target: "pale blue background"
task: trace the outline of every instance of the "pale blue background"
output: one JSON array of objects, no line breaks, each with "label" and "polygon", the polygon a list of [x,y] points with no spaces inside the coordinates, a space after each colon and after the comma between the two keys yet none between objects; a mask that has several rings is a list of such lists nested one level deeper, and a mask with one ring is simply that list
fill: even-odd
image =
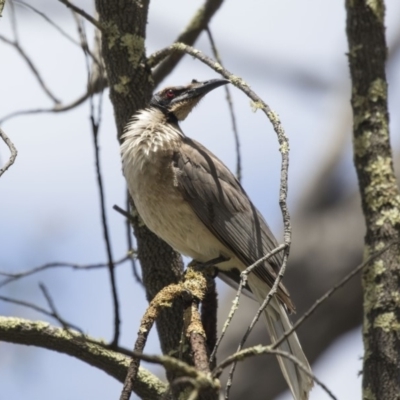
[{"label": "pale blue background", "polygon": [[[277,1],[232,0],[226,2],[212,21],[211,27],[225,64],[230,71],[244,78],[252,87],[280,116],[291,141],[289,206],[294,213],[297,199],[328,153],[349,101],[344,2],[331,0]],[[0,178],[0,270],[20,271],[51,261],[65,261],[86,264],[106,260],[101,228],[88,103],[71,112],[20,117],[5,123],[3,128],[19,150],[16,164]],[[107,375],[75,359],[46,350],[0,343],[0,399],[118,399],[122,385]],[[42,273],[2,289],[1,294],[46,305],[38,287],[40,281],[47,285],[62,316],[95,337],[111,338],[113,325],[108,273],[106,269],[93,272],[73,272],[66,269]],[[279,184],[280,158],[275,134],[263,114],[252,112],[248,98],[232,88],[242,145],[243,183],[251,198],[266,217],[279,238],[282,227],[277,198]],[[21,42],[37,64],[47,83],[66,104],[83,94],[87,80],[83,53],[35,15],[17,8]],[[112,246],[115,259],[122,257],[126,250],[125,228],[122,217],[111,209],[114,203],[124,207],[124,181],[122,177],[112,109],[106,91],[100,137],[102,170],[105,183],[108,219],[112,235]],[[358,328],[334,344],[314,366],[315,373],[341,400],[360,398],[360,377],[362,345]],[[184,132],[205,144],[235,170],[234,144],[223,90],[215,90],[182,126]],[[0,44],[0,116],[19,109],[47,107],[51,104],[16,52],[10,47]],[[147,46],[148,54],[171,43],[202,1],[152,0],[150,9]],[[122,315],[122,344],[131,349],[146,302],[143,290],[134,282],[129,264],[117,268],[117,279]],[[215,73],[187,56],[185,60],[164,84],[183,84],[194,78],[200,80],[216,77]],[[57,1],[31,1],[76,37],[75,26],[69,11]],[[400,2],[389,0],[388,5],[387,29],[389,45],[399,30]],[[399,110],[399,58],[389,73],[391,110]],[[0,303],[0,314],[35,319],[45,319],[41,314],[17,306]],[[355,183],[350,150],[343,161],[343,173],[347,175],[350,189]],[[399,139],[399,116],[391,113],[392,139],[398,149]],[[11,38],[8,9],[0,22],[0,33]],[[159,350],[156,336],[153,332],[146,351],[155,354]],[[209,45],[204,34],[196,46],[210,55]],[[328,398],[318,388],[312,391],[311,400]],[[5,146],[0,142],[1,164],[9,157]],[[80,2],[88,11],[92,11],[90,3]],[[220,284],[222,293],[228,289]],[[89,38],[92,30],[87,23]],[[287,394],[279,400],[291,398]],[[154,371],[157,367],[145,366]]]}]

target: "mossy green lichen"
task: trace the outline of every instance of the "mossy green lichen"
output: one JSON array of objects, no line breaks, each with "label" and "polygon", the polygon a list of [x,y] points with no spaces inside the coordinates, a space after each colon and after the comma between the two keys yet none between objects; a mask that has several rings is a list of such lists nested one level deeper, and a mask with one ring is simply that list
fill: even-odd
[{"label": "mossy green lichen", "polygon": [[400,323],[396,317],[395,313],[393,312],[387,312],[381,314],[377,316],[374,322],[374,328],[380,328],[386,333],[394,331],[399,331],[400,329]]},{"label": "mossy green lichen", "polygon": [[287,154],[289,151],[289,146],[287,142],[285,142],[280,146],[279,151],[283,154]]},{"label": "mossy green lichen", "polygon": [[366,3],[366,4],[372,11],[375,15],[378,20],[382,23],[384,18],[385,10],[384,2],[381,0],[367,0]]},{"label": "mossy green lichen", "polygon": [[105,29],[104,34],[106,38],[108,44],[108,48],[111,50],[117,42],[120,36],[120,33],[117,24],[109,21],[103,24]]},{"label": "mossy green lichen", "polygon": [[365,198],[370,210],[377,211],[384,207],[381,211],[381,215],[377,222],[378,226],[382,226],[385,222],[389,222],[393,225],[400,223],[400,196],[394,176],[391,157],[386,157],[378,156],[375,160],[365,167],[365,171],[369,173],[370,179],[369,185],[365,189]]},{"label": "mossy green lichen", "polygon": [[231,82],[233,84],[237,86],[243,86],[241,87],[248,86],[246,82],[241,78],[237,76],[233,75],[231,75],[230,74],[229,79]]},{"label": "mossy green lichen", "polygon": [[372,82],[368,92],[368,96],[371,101],[376,102],[380,100],[385,100],[387,97],[387,84],[383,79],[379,78]]},{"label": "mossy green lichen", "polygon": [[254,112],[255,112],[259,109],[261,109],[265,106],[264,105],[261,101],[250,101],[251,110]]},{"label": "mossy green lichen", "polygon": [[214,64],[214,69],[218,72],[222,71],[223,69],[223,67],[217,62],[215,63]]},{"label": "mossy green lichen", "polygon": [[182,51],[184,51],[187,47],[188,46],[182,43],[176,43],[171,46],[177,50]]},{"label": "mossy green lichen", "polygon": [[372,132],[370,131],[365,131],[360,135],[359,135],[353,139],[354,151],[357,156],[362,157],[366,154],[369,149],[371,144],[371,140]]},{"label": "mossy green lichen", "polygon": [[363,400],[376,400],[376,397],[370,388],[364,388],[362,398],[363,396]]},{"label": "mossy green lichen", "polygon": [[131,80],[129,77],[125,76],[120,76],[119,79],[119,83],[115,84],[113,87],[116,92],[120,94],[127,95],[129,92],[128,84],[129,84]]},{"label": "mossy green lichen", "polygon": [[143,36],[127,33],[121,36],[121,45],[127,49],[128,53],[128,58],[131,63],[136,66],[142,58],[144,53],[145,44]]},{"label": "mossy green lichen", "polygon": [[[393,226],[399,225],[400,223],[400,211],[398,207],[397,208],[393,207],[395,208],[391,208],[388,210],[384,210],[381,212],[381,216],[376,222],[377,226],[382,226],[386,223],[388,223]],[[400,200],[398,197],[397,203],[400,205]]]}]

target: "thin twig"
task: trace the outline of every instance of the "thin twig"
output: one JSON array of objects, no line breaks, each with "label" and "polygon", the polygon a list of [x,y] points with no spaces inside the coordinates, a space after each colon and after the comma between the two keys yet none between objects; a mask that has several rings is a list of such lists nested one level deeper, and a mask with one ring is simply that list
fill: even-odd
[{"label": "thin twig", "polygon": [[[206,0],[204,4],[197,10],[189,23],[175,41],[177,43],[185,43],[189,45],[194,44],[201,33],[209,24],[212,17],[217,12],[223,1],[224,0]],[[166,59],[154,70],[153,74],[154,86],[158,86],[165,77],[169,75],[179,62],[184,54],[182,53],[175,53],[177,54],[172,54]]]},{"label": "thin twig", "polygon": [[0,168],[0,177],[2,176],[4,172],[10,168],[14,163],[18,153],[16,148],[12,141],[9,138],[1,128],[0,129],[0,136],[6,144],[10,151],[10,156],[9,160],[5,163],[3,167]]},{"label": "thin twig", "polygon": [[132,223],[136,222],[134,216],[117,205],[115,205],[114,204],[113,209],[125,217],[126,219]]},{"label": "thin twig", "polygon": [[24,50],[19,43],[17,38],[13,41],[7,38],[0,34],[0,40],[16,49],[20,55],[25,61],[38,82],[42,89],[53,102],[60,105],[60,100],[54,95],[45,83],[39,71],[36,67],[31,59]]},{"label": "thin twig", "polygon": [[[241,279],[234,299],[228,316],[225,322],[220,336],[214,348],[210,357],[210,363],[214,362],[213,361],[219,346],[229,326],[238,307],[240,298],[242,294],[243,289],[247,283],[248,276],[252,270],[278,253],[282,251],[286,246],[285,244],[281,244],[270,252],[264,256],[248,267],[241,274]],[[244,338],[247,339],[249,331],[247,331]]]},{"label": "thin twig", "polygon": [[76,45],[80,46],[80,43],[75,39],[71,36],[44,13],[36,8],[30,4],[20,0],[13,0],[12,2],[17,5],[20,5],[25,7],[29,9],[40,16],[41,17],[54,28],[63,36],[68,40]]},{"label": "thin twig", "polygon": [[[132,230],[132,226],[129,218],[126,218],[125,222],[126,234],[128,249],[128,250],[133,249]],[[136,260],[136,258],[131,258],[131,265],[133,274],[136,281],[138,283],[143,287],[144,287],[143,282],[138,272]],[[126,192],[126,209],[130,210],[130,196],[128,190]],[[118,209],[118,206],[115,206],[112,208],[117,207]]]},{"label": "thin twig", "polygon": [[59,314],[55,306],[55,304],[48,290],[44,284],[39,282],[39,286],[50,308],[51,312],[53,316],[60,324],[64,329],[69,329],[71,328],[76,330],[83,334],[83,331],[79,328],[75,326],[72,325],[64,320]]},{"label": "thin twig", "polygon": [[347,282],[360,272],[364,267],[388,250],[391,246],[399,242],[392,242],[371,256],[366,260],[349,273],[341,280],[318,299],[315,302],[290,329],[283,334],[277,341],[273,343],[271,347],[274,349],[276,348],[304,323],[315,311],[322,304],[330,297],[340,288],[344,286]]},{"label": "thin twig", "polygon": [[[228,105],[230,115],[231,119],[233,133],[234,135],[236,155],[236,176],[239,182],[241,182],[242,174],[241,158],[240,143],[235,114],[233,106],[233,100],[230,91],[229,86],[225,84],[224,89],[226,94],[226,98]],[[217,49],[214,39],[209,26],[207,26],[206,31],[209,39],[213,54],[216,60],[222,65],[222,60]]]},{"label": "thin twig", "polygon": [[[9,297],[4,296],[0,296],[0,300],[6,302],[19,305],[28,308],[32,309],[36,311],[52,318],[53,318],[59,322],[60,322],[59,316],[54,313],[55,312],[50,312],[41,307],[34,304],[30,302],[26,302],[21,300],[13,299]],[[80,332],[83,335],[83,331],[78,327],[70,323],[63,320],[62,326],[66,329],[73,329]]]},{"label": "thin twig", "polygon": [[[29,9],[40,16],[41,17],[54,28],[63,36],[72,43],[80,47],[81,47],[81,45],[79,41],[78,41],[70,35],[57,24],[43,12],[39,10],[31,5],[23,1],[17,0],[13,0],[13,3],[19,5],[23,6]],[[92,58],[95,62],[99,62],[95,54],[93,54],[89,49],[88,52]]]},{"label": "thin twig", "polygon": [[1,124],[8,120],[18,116],[35,114],[48,113],[56,113],[68,111],[83,104],[91,95],[91,88],[89,88],[87,92],[77,99],[66,105],[57,104],[52,108],[43,108],[27,110],[22,110],[16,111],[6,115],[0,119],[0,124]]},{"label": "thin twig", "polygon": [[[104,188],[100,162],[100,150],[98,141],[98,137],[102,114],[102,95],[103,91],[101,89],[99,96],[97,113],[95,112],[94,95],[92,92],[89,99],[90,103],[90,117],[92,132],[95,155],[95,159],[96,175],[99,192],[100,202],[102,227],[106,250],[111,287],[114,313],[114,332],[112,344],[117,346],[120,333],[120,314],[118,297],[116,285],[115,271],[115,267],[112,253],[111,242],[108,225],[106,211]],[[88,52],[89,47],[88,44],[86,34],[83,24],[79,17],[74,14],[76,18],[77,26],[82,49],[84,53],[87,72],[88,88],[90,85],[91,76]],[[60,0],[63,4],[64,0]],[[77,11],[73,8],[72,8],[75,12]]]},{"label": "thin twig", "polygon": [[[9,273],[0,271],[0,275],[8,278],[1,282],[0,283],[0,288],[5,286],[10,283],[14,281],[34,274],[48,269],[55,268],[70,268],[74,270],[86,270],[103,268],[108,267],[108,264],[102,263],[85,265],[81,265],[72,263],[60,262],[54,262],[52,263],[48,263],[31,269],[23,272],[13,273]],[[135,252],[133,249],[130,253],[119,260],[114,262],[115,265],[121,265],[130,258],[134,257]]]},{"label": "thin twig", "polygon": [[[280,251],[284,251],[283,261],[278,274],[271,289],[263,302],[258,309],[253,319],[247,329],[243,337],[238,346],[237,351],[240,351],[243,347],[253,329],[262,313],[266,308],[276,293],[278,289],[280,283],[284,275],[286,268],[288,255],[286,251],[288,245],[284,244],[278,247],[274,250]],[[234,362],[229,373],[228,380],[226,386],[226,393],[225,398],[228,399],[230,390],[233,382],[233,376],[236,368],[237,362]],[[246,271],[246,277],[249,272]],[[252,266],[253,268],[256,266]]]},{"label": "thin twig", "polygon": [[270,354],[286,358],[290,360],[295,364],[305,373],[311,378],[334,400],[336,400],[335,395],[328,389],[326,385],[319,380],[310,370],[293,355],[285,351],[274,349],[270,346],[264,346],[258,345],[250,348],[239,351],[232,355],[227,358],[216,367],[212,374],[213,377],[218,377],[222,373],[223,369],[232,364],[234,364],[245,359],[249,357],[261,355],[266,354]]},{"label": "thin twig", "polygon": [[105,30],[104,29],[104,28],[100,22],[87,13],[82,9],[76,6],[67,0],[58,0],[76,13],[78,14],[88,21],[101,31]]}]

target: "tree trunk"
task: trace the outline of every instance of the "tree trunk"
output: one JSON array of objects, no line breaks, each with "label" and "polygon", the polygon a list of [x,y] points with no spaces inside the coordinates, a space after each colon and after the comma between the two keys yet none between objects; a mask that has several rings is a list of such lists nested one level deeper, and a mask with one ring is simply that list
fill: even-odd
[{"label": "tree trunk", "polygon": [[[386,48],[384,20],[385,9],[383,0],[372,1],[362,0],[346,0],[347,18],[347,32],[349,47],[349,60],[352,84],[353,132],[354,160],[358,178],[363,212],[366,225],[365,248],[365,258],[388,244],[399,240],[400,214],[400,193],[395,179],[392,154],[389,137],[387,98],[387,85],[385,73]],[[363,371],[363,399],[400,399],[400,297],[399,293],[400,273],[399,246],[395,245],[365,268],[363,272],[364,311],[363,336],[365,349]]]}]

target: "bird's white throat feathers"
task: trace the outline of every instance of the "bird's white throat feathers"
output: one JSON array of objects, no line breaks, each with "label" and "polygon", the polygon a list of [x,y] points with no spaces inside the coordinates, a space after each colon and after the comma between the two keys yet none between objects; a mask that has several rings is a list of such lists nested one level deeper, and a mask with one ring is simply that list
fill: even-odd
[{"label": "bird's white throat feathers", "polygon": [[146,163],[154,161],[155,153],[167,153],[173,151],[179,147],[180,139],[183,134],[178,127],[166,122],[166,116],[162,111],[155,108],[151,108],[142,110],[135,114],[131,120],[127,125],[122,136],[123,143],[121,146],[121,151],[122,161],[125,169],[128,163],[132,167],[142,169]]}]

